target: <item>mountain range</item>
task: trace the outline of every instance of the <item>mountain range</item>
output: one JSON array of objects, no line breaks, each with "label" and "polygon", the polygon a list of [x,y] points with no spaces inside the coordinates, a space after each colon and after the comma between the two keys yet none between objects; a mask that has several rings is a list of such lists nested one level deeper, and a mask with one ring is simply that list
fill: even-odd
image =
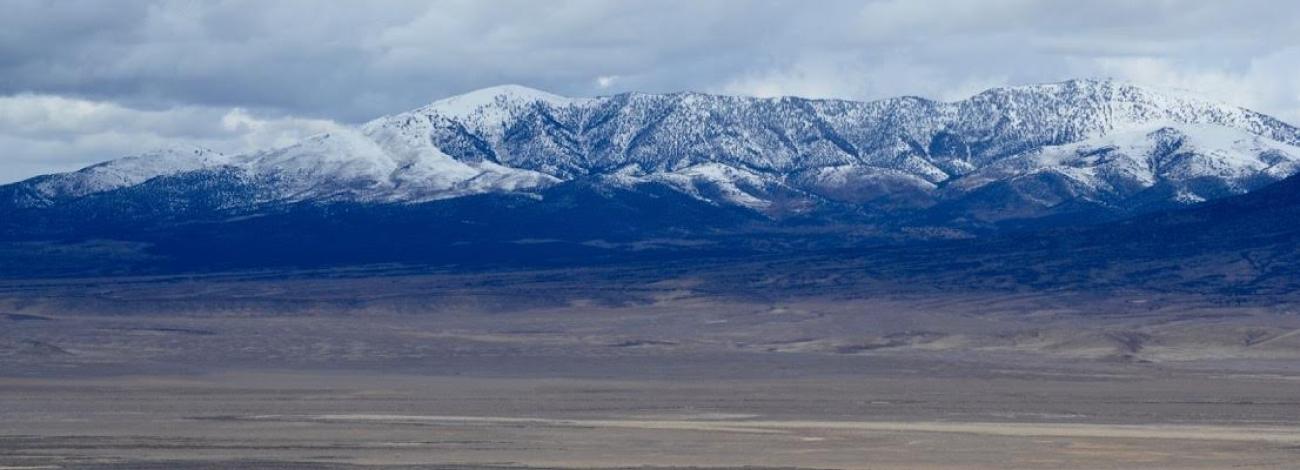
[{"label": "mountain range", "polygon": [[189,259],[197,265],[242,258],[286,262],[464,262],[491,254],[499,258],[560,253],[554,242],[564,242],[580,257],[598,256],[614,247],[635,251],[704,246],[716,253],[788,251],[888,242],[997,236],[1025,229],[1045,230],[1171,211],[1258,190],[1300,171],[1300,129],[1261,113],[1185,94],[1109,80],[1074,80],[1060,83],[991,89],[956,103],[904,97],[865,102],[792,98],[758,98],[685,93],[569,98],[515,85],[487,88],[309,138],[289,146],[230,156],[203,149],[171,149],[111,160],[73,172],[41,176],[0,187],[0,240],[11,243],[114,241],[147,245],[149,254]]}]

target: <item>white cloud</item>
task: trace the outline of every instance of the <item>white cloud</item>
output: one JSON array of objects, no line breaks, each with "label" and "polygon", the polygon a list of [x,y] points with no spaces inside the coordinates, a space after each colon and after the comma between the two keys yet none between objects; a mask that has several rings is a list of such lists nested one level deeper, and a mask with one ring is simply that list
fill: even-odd
[{"label": "white cloud", "polygon": [[596,86],[602,89],[607,89],[614,85],[619,78],[617,75],[603,75],[595,78]]},{"label": "white cloud", "polygon": [[105,160],[162,148],[198,146],[232,154],[270,147],[288,145],[304,137],[337,128],[339,124],[330,120],[259,116],[244,109],[185,106],[162,109],[136,109],[108,102],[44,95],[27,94],[0,97],[0,148],[5,148],[4,161],[0,168],[0,182],[10,182],[38,174],[72,170]]}]

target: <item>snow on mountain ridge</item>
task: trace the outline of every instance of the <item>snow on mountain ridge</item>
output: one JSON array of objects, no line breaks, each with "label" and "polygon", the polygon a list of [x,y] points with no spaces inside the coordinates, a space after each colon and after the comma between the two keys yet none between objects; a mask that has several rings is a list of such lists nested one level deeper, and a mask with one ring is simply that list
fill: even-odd
[{"label": "snow on mountain ridge", "polygon": [[[989,105],[1006,108],[1013,104],[1028,111],[1048,115],[1037,124],[1061,123],[1061,118],[1072,118],[1089,126],[1080,138],[1098,137],[1110,132],[1161,121],[1192,124],[1215,124],[1238,128],[1293,145],[1300,144],[1300,134],[1295,127],[1254,111],[1201,97],[1182,91],[1171,91],[1114,80],[1072,80],[1058,83],[991,89],[954,104],[972,104],[974,108]],[[1068,123],[1075,126],[1080,122]]]},{"label": "snow on mountain ridge", "polygon": [[204,147],[161,149],[133,156],[116,159],[90,166],[74,172],[42,177],[33,185],[37,193],[48,199],[76,197],[136,185],[160,175],[171,174],[226,164],[231,160],[228,156],[205,148]]},{"label": "snow on mountain ridge", "polygon": [[[415,115],[438,116],[446,119],[458,121],[462,124],[483,132],[497,133],[504,122],[518,114],[523,108],[538,103],[554,107],[581,104],[586,99],[566,97],[519,85],[512,84],[489,87],[438,100],[428,105],[399,115]],[[389,117],[383,117],[367,123],[367,127],[371,124]]]},{"label": "snow on mountain ridge", "polygon": [[[132,165],[127,158],[103,164],[133,169],[128,176],[88,168],[79,173],[41,177],[48,199],[71,198],[139,183],[150,177],[216,166],[234,166],[281,201],[350,200],[370,202],[417,202],[491,192],[529,192],[574,179],[593,177],[624,187],[660,182],[709,203],[738,205],[765,212],[773,206],[772,194],[864,204],[887,199],[907,207],[928,205],[932,199],[959,198],[994,181],[1012,182],[1051,173],[1068,178],[1083,197],[1134,192],[1172,178],[1220,178],[1238,190],[1257,177],[1278,179],[1294,171],[1292,147],[1300,144],[1300,130],[1254,111],[1109,80],[1074,80],[1061,83],[992,89],[952,103],[907,96],[866,102],[795,98],[753,98],[690,93],[654,94],[630,93],[594,98],[570,98],[516,85],[487,88],[437,101],[421,108],[372,120],[358,127],[315,136],[291,146],[220,159],[197,159],[155,167]],[[1147,171],[1140,163],[1156,145],[1149,135],[1157,128],[1188,129],[1197,145],[1183,150],[1199,156],[1176,161],[1184,173]],[[1137,141],[1118,152],[1109,167],[1043,159],[1101,147],[1108,137]],[[1263,140],[1254,145],[1236,145],[1237,140],[1216,140],[1202,127],[1228,129]],[[1189,189],[1172,198],[1183,201],[1208,196]],[[1035,201],[1058,201],[1056,197],[1024,194]],[[1266,167],[1258,164],[1266,158],[1278,160]]]},{"label": "snow on mountain ridge", "polygon": [[[1279,142],[1238,129],[1215,125],[1162,123],[1158,122],[1091,139],[1057,146],[1046,146],[995,163],[957,180],[943,190],[950,198],[971,193],[989,185],[1000,184],[1021,188],[1040,186],[1043,175],[1059,175],[1069,180],[1073,198],[1104,204],[1119,204],[1145,190],[1162,185],[1171,188],[1173,202],[1188,204],[1233,194],[1241,194],[1261,185],[1260,180],[1280,180],[1300,170],[1300,147]],[[1057,194],[1041,201],[1059,201],[1064,196]],[[1205,181],[1214,181],[1215,185],[1205,186]]]},{"label": "snow on mountain ridge", "polygon": [[1149,89],[1115,81],[1075,80],[1061,83],[988,90],[965,100],[947,103],[909,97],[863,102],[793,98],[746,98],[694,93],[653,94],[631,93],[595,98],[569,98],[515,85],[488,88],[442,100],[415,110],[377,119],[362,126],[368,134],[399,121],[421,128],[409,139],[415,147],[431,142],[458,160],[486,160],[547,173],[562,179],[637,164],[647,171],[670,171],[712,161],[782,173],[822,166],[865,164],[908,171],[938,183],[1010,154],[987,142],[962,142],[969,150],[973,143],[990,154],[978,163],[979,155],[957,155],[964,158],[936,158],[926,147],[936,134],[955,129],[978,138],[998,137],[1015,142],[1027,137],[1029,146],[1054,145],[1091,138],[1158,120],[1229,125],[1284,142],[1300,143],[1300,130],[1245,109],[1179,97],[1166,97]]},{"label": "snow on mountain ridge", "polygon": [[295,145],[240,157],[238,165],[252,177],[273,181],[282,202],[340,199],[373,202],[420,202],[494,191],[509,192],[534,189],[556,183],[557,179],[539,173],[505,167],[491,162],[463,162],[452,158],[433,146],[409,147],[410,141],[399,130],[380,126],[361,131],[347,129],[315,136]]}]

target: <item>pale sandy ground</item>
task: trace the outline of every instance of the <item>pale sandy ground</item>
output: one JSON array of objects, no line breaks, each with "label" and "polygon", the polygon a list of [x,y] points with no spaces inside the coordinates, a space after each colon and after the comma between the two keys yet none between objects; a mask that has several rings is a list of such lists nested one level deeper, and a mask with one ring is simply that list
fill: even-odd
[{"label": "pale sandy ground", "polygon": [[1197,381],[1183,378],[1126,379],[1119,385],[1082,376],[1059,379],[910,378],[893,376],[783,380],[645,380],[396,376],[336,373],[229,373],[183,377],[127,377],[96,379],[0,379],[0,464],[11,467],[62,468],[351,468],[357,466],[436,468],[626,468],[631,467],[908,469],[1007,468],[1293,468],[1300,459],[1300,420],[1292,397],[1295,381],[1254,377],[1206,382],[1199,392],[1179,393]]},{"label": "pale sandy ground", "polygon": [[0,290],[0,467],[76,469],[377,468],[488,469],[521,468],[1081,469],[1300,468],[1300,310],[1289,304],[1248,304],[1155,296],[974,295],[874,296],[744,301],[696,291],[686,283],[580,290],[576,299],[546,279],[522,294],[514,278],[494,279],[488,293],[454,290],[432,295],[446,280],[381,278],[212,284],[177,280],[96,286],[61,280],[56,291],[19,283]]},{"label": "pale sandy ground", "polygon": [[810,421],[806,420],[772,421],[757,420],[723,421],[706,419],[692,420],[618,419],[554,419],[509,417],[332,414],[299,416],[277,415],[248,416],[243,419],[291,422],[358,422],[400,424],[425,424],[433,426],[453,426],[462,425],[563,427],[572,428],[595,428],[747,433],[781,433],[849,431],[886,432],[957,433],[998,436],[1035,437],[1164,439],[1292,443],[1300,442],[1300,429],[1282,426],[1265,427],[1200,425],[1117,425],[1068,423],[1044,424],[1001,422]]}]

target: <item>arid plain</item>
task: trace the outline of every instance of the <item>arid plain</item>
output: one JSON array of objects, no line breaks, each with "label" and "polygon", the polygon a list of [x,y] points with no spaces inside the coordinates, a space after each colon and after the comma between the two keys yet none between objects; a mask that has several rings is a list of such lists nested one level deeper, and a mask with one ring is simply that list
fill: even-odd
[{"label": "arid plain", "polygon": [[852,282],[763,289],[659,267],[651,277],[633,272],[522,271],[467,275],[389,270],[3,282],[0,290],[0,465],[4,468],[947,468],[1294,468],[1300,453],[1300,318],[1287,298],[1228,299],[1145,292],[969,292]]}]

